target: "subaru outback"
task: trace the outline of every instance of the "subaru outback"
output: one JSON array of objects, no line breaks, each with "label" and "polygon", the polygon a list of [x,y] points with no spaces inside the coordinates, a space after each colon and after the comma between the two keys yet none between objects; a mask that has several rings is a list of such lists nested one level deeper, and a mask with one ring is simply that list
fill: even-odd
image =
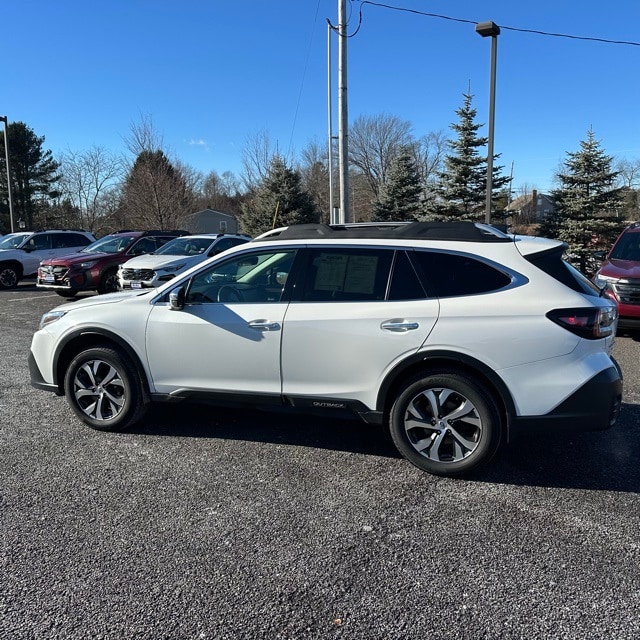
[{"label": "subaru outback", "polygon": [[119,265],[133,257],[154,251],[175,237],[186,234],[186,231],[122,231],[103,237],[76,253],[42,261],[38,269],[36,287],[52,290],[62,297],[74,297],[79,291],[96,291],[101,294],[116,291],[118,287],[117,271]]},{"label": "subaru outback", "polygon": [[32,386],[64,396],[79,419],[96,430],[121,430],[141,419],[150,402],[204,399],[220,403],[239,402],[255,407],[268,404],[358,416],[369,423],[386,425],[399,452],[419,468],[440,475],[458,476],[488,462],[502,442],[526,430],[604,430],[615,425],[621,402],[622,375],[611,354],[617,321],[617,306],[562,258],[567,245],[553,240],[508,235],[488,225],[469,223],[411,223],[392,225],[297,225],[273,231],[195,266],[155,290],[121,292],[62,305],[45,314],[31,344],[29,360]]}]

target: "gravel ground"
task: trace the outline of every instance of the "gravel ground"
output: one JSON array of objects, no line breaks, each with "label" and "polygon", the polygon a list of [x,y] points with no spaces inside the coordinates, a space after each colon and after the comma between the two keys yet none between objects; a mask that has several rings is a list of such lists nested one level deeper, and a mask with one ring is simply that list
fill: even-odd
[{"label": "gravel ground", "polygon": [[615,351],[625,374],[625,404],[618,427],[608,432],[523,439],[505,449],[491,466],[471,479],[451,480],[429,476],[398,457],[384,433],[358,422],[314,418],[292,413],[232,411],[204,405],[160,406],[136,430],[121,434],[98,433],[80,425],[62,398],[30,388],[26,360],[31,337],[42,312],[61,301],[26,284],[13,291],[0,292],[1,363],[0,390],[0,522],[1,528],[0,637],[11,639],[161,638],[172,639],[414,639],[577,638],[637,639],[640,635],[640,398],[639,391],[640,343],[635,336],[619,336]]}]

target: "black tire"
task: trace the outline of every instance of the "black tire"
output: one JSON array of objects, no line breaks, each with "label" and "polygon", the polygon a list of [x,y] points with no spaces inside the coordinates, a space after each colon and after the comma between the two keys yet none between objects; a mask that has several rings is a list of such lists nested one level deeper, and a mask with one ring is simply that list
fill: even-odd
[{"label": "black tire", "polygon": [[72,298],[76,296],[77,292],[77,291],[56,290],[56,293],[60,296],[66,298]]},{"label": "black tire", "polygon": [[104,273],[102,277],[98,286],[97,291],[100,294],[110,293],[118,291],[119,287],[117,273],[117,269],[110,269]]},{"label": "black tire", "polygon": [[107,345],[101,345],[86,350],[78,354],[71,362],[66,372],[64,384],[66,397],[75,414],[86,424],[94,429],[104,431],[115,431],[122,430],[132,425],[143,417],[146,407],[143,398],[142,386],[135,366],[125,354]]},{"label": "black tire", "polygon": [[11,289],[16,287],[20,279],[20,274],[17,269],[13,266],[9,264],[0,265],[0,289]]},{"label": "black tire", "polygon": [[502,435],[502,426],[499,412],[493,399],[483,385],[461,374],[448,372],[441,372],[413,378],[401,388],[391,408],[389,419],[389,427],[392,438],[398,450],[405,458],[424,471],[441,476],[458,476],[476,469],[490,460],[498,449]]}]

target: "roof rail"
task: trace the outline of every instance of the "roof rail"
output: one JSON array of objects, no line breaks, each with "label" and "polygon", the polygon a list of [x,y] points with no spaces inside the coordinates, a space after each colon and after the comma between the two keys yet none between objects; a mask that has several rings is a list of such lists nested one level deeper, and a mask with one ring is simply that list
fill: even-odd
[{"label": "roof rail", "polygon": [[317,224],[309,224],[293,225],[271,230],[255,238],[254,241],[258,241],[274,239],[283,240],[360,238],[414,239],[478,242],[510,242],[512,238],[500,230],[489,225],[465,221],[454,221],[450,222],[404,222],[382,223],[358,223],[339,225]]}]

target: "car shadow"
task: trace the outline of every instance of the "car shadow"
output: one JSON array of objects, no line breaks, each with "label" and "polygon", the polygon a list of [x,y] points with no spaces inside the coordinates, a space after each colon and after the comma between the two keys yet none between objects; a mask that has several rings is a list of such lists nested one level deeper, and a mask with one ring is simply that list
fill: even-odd
[{"label": "car shadow", "polygon": [[[466,481],[528,486],[631,492],[640,493],[640,405],[624,403],[617,426],[607,431],[576,433],[547,433],[523,436],[503,447],[491,463],[482,469],[465,477]],[[158,405],[153,408],[146,420],[128,431],[145,435],[227,439],[343,451],[390,458],[401,458],[384,428],[368,425],[358,420],[305,414],[294,410],[257,410],[222,408],[204,404],[184,403],[176,405]]]}]

